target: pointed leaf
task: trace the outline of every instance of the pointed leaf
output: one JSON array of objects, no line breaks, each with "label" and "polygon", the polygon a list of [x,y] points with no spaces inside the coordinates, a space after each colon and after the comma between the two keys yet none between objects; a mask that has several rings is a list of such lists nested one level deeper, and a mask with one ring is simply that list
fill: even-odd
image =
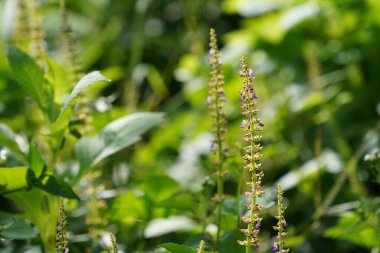
[{"label": "pointed leaf", "polygon": [[74,89],[66,100],[56,121],[53,123],[52,128],[54,131],[58,131],[64,129],[67,125],[71,116],[78,97],[86,88],[96,83],[101,81],[105,81],[109,82],[110,80],[102,75],[99,71],[95,71],[88,74],[81,79],[75,87]]},{"label": "pointed leaf", "polygon": [[39,183],[35,185],[37,187],[51,194],[71,199],[79,199],[79,198],[72,189],[70,185],[61,179],[55,177],[51,175],[46,175]]},{"label": "pointed leaf", "polygon": [[22,189],[27,187],[28,183],[27,182],[27,167],[15,167],[11,168],[0,168],[0,194],[8,193],[9,192]]},{"label": "pointed leaf", "polygon": [[[172,253],[195,253],[198,251],[194,249],[186,246],[173,243],[163,243],[165,244],[160,244],[159,246],[166,249],[167,250]],[[204,253],[210,253],[212,252],[205,251],[201,251]]]},{"label": "pointed leaf", "polygon": [[2,238],[9,239],[30,239],[36,237],[38,233],[37,232],[34,228],[23,219],[17,218],[12,214],[0,211],[0,235]]},{"label": "pointed leaf", "polygon": [[14,133],[8,126],[4,124],[0,124],[0,144],[4,145],[6,147],[16,155],[21,161],[26,162],[26,156],[21,150],[18,144],[15,139],[16,139],[16,135]]},{"label": "pointed leaf", "polygon": [[159,123],[163,121],[163,114],[159,113],[150,113],[146,112],[144,113],[136,113],[116,120],[107,125],[106,127],[101,130],[98,136],[91,138],[83,138],[77,143],[76,150],[76,157],[80,160],[81,168],[85,168],[98,163],[103,159],[131,145],[140,140],[142,134]]},{"label": "pointed leaf", "polygon": [[44,80],[44,72],[42,68],[40,68],[30,56],[16,48],[11,47],[8,52],[8,59],[12,72],[12,76],[22,87],[28,94],[38,105],[49,117],[51,116],[50,112],[53,107],[52,105],[53,95],[53,90],[50,84]]},{"label": "pointed leaf", "polygon": [[160,244],[159,246],[166,249],[167,250],[172,253],[196,253],[197,251],[195,249],[181,245],[173,243],[163,243],[165,244]]},{"label": "pointed leaf", "polygon": [[45,165],[40,153],[39,152],[37,148],[33,145],[31,145],[29,151],[28,157],[29,165],[29,169],[31,169],[34,173],[34,178],[39,178],[43,171]]}]

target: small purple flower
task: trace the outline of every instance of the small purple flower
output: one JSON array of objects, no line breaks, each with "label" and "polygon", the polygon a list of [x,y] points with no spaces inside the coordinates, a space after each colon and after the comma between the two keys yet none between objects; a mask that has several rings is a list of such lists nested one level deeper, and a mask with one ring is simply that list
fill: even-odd
[{"label": "small purple flower", "polygon": [[260,224],[256,224],[255,228],[257,229],[255,230],[261,230],[261,225]]},{"label": "small purple flower", "polygon": [[65,253],[69,253],[69,248],[65,248]]},{"label": "small purple flower", "polygon": [[209,97],[208,96],[206,100],[206,104],[208,107],[211,103],[211,98]]},{"label": "small purple flower", "polygon": [[213,141],[210,146],[210,149],[213,149],[215,146],[215,142]]},{"label": "small purple flower", "polygon": [[258,249],[259,247],[259,242],[255,242],[257,243],[254,243],[255,248]]},{"label": "small purple flower", "polygon": [[246,99],[246,95],[242,95],[242,100],[245,101]]},{"label": "small purple flower", "polygon": [[243,121],[240,126],[240,128],[244,128],[245,126],[245,122]]},{"label": "small purple flower", "polygon": [[279,248],[277,244],[278,243],[274,243],[273,248],[272,246],[272,251],[275,252],[279,250]]},{"label": "small purple flower", "polygon": [[286,227],[289,225],[285,222],[284,222],[283,227],[287,228]]},{"label": "small purple flower", "polygon": [[261,128],[262,127],[265,125],[260,121],[259,120],[258,124]]},{"label": "small purple flower", "polygon": [[240,69],[239,75],[240,77],[244,77],[245,75],[243,71],[241,70]]},{"label": "small purple flower", "polygon": [[254,77],[255,75],[252,69],[249,69],[249,75],[250,77]]},{"label": "small purple flower", "polygon": [[257,95],[253,93],[251,96],[252,99],[258,99]]},{"label": "small purple flower", "polygon": [[210,57],[214,57],[215,55],[215,50],[214,49],[210,49],[209,53]]}]

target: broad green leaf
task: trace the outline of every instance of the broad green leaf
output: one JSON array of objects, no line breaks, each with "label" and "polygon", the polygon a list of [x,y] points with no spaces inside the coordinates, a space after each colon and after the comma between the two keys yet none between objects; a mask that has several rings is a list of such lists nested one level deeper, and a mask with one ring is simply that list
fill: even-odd
[{"label": "broad green leaf", "polygon": [[52,128],[54,131],[58,131],[64,129],[67,125],[73,112],[78,96],[88,87],[98,82],[103,81],[109,82],[110,80],[102,75],[99,71],[95,71],[88,74],[82,78],[74,88],[73,90],[67,99],[66,99],[64,104],[56,121],[53,123]]},{"label": "broad green leaf", "polygon": [[33,171],[35,180],[36,179],[39,178],[43,171],[45,165],[40,153],[39,152],[37,148],[33,145],[31,145],[29,151],[28,157],[29,165],[29,169]]},{"label": "broad green leaf", "polygon": [[36,230],[29,224],[23,219],[17,218],[12,214],[7,213],[0,211],[0,237],[4,238],[5,239],[30,239],[36,237],[38,234]]},{"label": "broad green leaf", "polygon": [[[198,251],[194,249],[186,246],[173,243],[169,242],[171,243],[167,243],[161,244],[159,246],[167,250],[172,253],[195,253]],[[210,253],[212,252],[202,251],[205,253]],[[233,250],[232,252],[234,252]]]},{"label": "broad green leaf", "polygon": [[181,210],[189,210],[187,211],[196,210],[197,208],[197,204],[192,195],[188,193],[182,193],[175,195],[158,203],[157,204],[158,207],[161,207],[169,209],[171,208]]},{"label": "broad green leaf", "polygon": [[72,189],[70,185],[61,179],[53,176],[51,175],[44,175],[44,176],[41,181],[34,185],[37,187],[51,194],[71,199],[79,199],[78,197]]},{"label": "broad green leaf", "polygon": [[141,184],[139,188],[143,190],[148,197],[154,202],[156,203],[167,199],[174,195],[176,192],[180,190],[180,186],[176,181],[171,178],[167,176],[152,176],[150,177],[145,179],[143,183]]},{"label": "broad green leaf", "polygon": [[232,230],[234,231],[228,231],[224,233],[221,239],[221,242],[220,253],[228,253],[232,252],[237,253],[244,253],[245,251],[245,247],[238,246],[237,243],[238,240],[244,240],[243,235],[240,231],[236,230]]},{"label": "broad green leaf", "polygon": [[63,105],[64,101],[64,96],[69,93],[72,89],[73,85],[70,85],[70,81],[69,81],[67,72],[56,62],[47,56],[45,59],[47,63],[49,70],[46,74],[46,78],[49,83],[51,84],[54,89],[54,102],[60,105]]},{"label": "broad green leaf", "polygon": [[49,117],[51,120],[51,111],[53,107],[53,89],[48,82],[45,82],[44,77],[44,73],[43,69],[39,67],[31,57],[18,49],[11,47],[8,52],[8,61],[9,61],[12,73],[12,77],[17,81],[28,94],[38,105]]},{"label": "broad green leaf", "polygon": [[198,252],[194,249],[186,246],[173,243],[163,243],[165,244],[160,244],[159,246],[167,250],[172,253],[194,253]]},{"label": "broad green leaf", "polygon": [[375,227],[371,226],[371,224],[362,220],[359,215],[354,213],[350,213],[345,216],[341,217],[340,218],[337,225],[328,229],[324,232],[324,236],[332,238],[340,239],[345,240],[360,246],[368,248],[372,248],[378,245],[378,237],[377,232]]},{"label": "broad green leaf", "polygon": [[142,134],[159,123],[163,121],[163,114],[159,113],[150,113],[146,112],[144,113],[137,113],[115,120],[102,129],[97,136],[90,138],[84,138],[79,141],[76,146],[76,157],[80,160],[81,168],[85,168],[98,163],[105,158],[131,145],[140,140]]},{"label": "broad green leaf", "polygon": [[16,155],[21,161],[26,162],[26,156],[21,150],[18,144],[15,140],[16,139],[16,135],[14,133],[8,126],[4,124],[0,124],[0,144],[6,147]]},{"label": "broad green leaf", "polygon": [[0,168],[0,194],[2,194],[17,190],[23,189],[23,188],[27,187],[27,167],[14,167],[12,168]]},{"label": "broad green leaf", "polygon": [[21,209],[25,211],[20,217],[25,218],[29,220],[38,227],[38,231],[46,251],[44,252],[54,252],[54,240],[53,240],[56,230],[56,225],[58,210],[58,197],[49,194],[41,190],[36,188],[32,188],[31,190],[18,191],[8,195],[7,196],[15,202]]},{"label": "broad green leaf", "polygon": [[139,221],[146,219],[146,213],[147,211],[145,207],[144,199],[136,193],[132,191],[129,191],[124,194],[116,197],[112,205],[111,209],[109,213],[109,219],[117,221],[123,223],[123,224],[132,226]]},{"label": "broad green leaf", "polygon": [[147,238],[151,238],[179,231],[184,231],[193,230],[197,229],[197,225],[193,220],[186,216],[170,216],[172,217],[163,218],[159,218],[151,220],[144,230],[144,237]]}]

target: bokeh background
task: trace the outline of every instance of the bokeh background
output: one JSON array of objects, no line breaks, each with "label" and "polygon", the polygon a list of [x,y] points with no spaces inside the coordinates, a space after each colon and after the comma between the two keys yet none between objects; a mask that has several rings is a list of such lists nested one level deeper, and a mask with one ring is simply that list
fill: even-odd
[{"label": "bokeh background", "polygon": [[[242,160],[240,156],[242,132],[239,127],[242,119],[239,94],[242,84],[238,74],[240,54],[245,52],[256,75],[255,84],[260,103],[261,118],[265,125],[263,135],[266,197],[263,228],[263,249],[269,252],[272,243],[277,183],[281,183],[285,191],[286,218],[289,224],[287,244],[293,252],[374,252],[380,251],[380,177],[376,154],[380,146],[380,1],[376,0],[144,0],[66,0],[70,23],[77,41],[78,56],[85,72],[99,70],[112,81],[86,93],[85,97],[90,119],[89,130],[84,133],[90,135],[113,119],[138,111],[165,112],[165,123],[149,132],[141,142],[113,156],[94,168],[75,189],[84,201],[69,201],[68,212],[72,252],[98,252],[107,245],[106,230],[115,233],[121,252],[160,252],[156,245],[170,241],[195,247],[201,238],[211,238],[215,230],[211,197],[215,189],[210,159],[211,121],[206,104],[209,75],[208,51],[209,29],[215,27],[221,48],[226,92],[230,151],[228,159],[228,169],[231,173],[225,184],[227,198],[223,211],[223,245],[221,252],[244,252],[244,248],[234,244],[240,236],[238,229],[237,197]],[[21,87],[12,82],[7,66],[6,53],[14,35],[17,12],[16,0],[1,0],[0,5],[0,120],[26,139],[30,137],[30,129],[37,129],[39,121],[28,108],[30,103]],[[59,1],[39,1],[45,34],[46,50],[53,59],[62,62]],[[0,252],[42,252],[37,234],[26,239],[0,242]],[[57,167],[57,174],[68,179],[75,173],[78,161],[68,153]],[[7,163],[2,156],[1,164]]]}]

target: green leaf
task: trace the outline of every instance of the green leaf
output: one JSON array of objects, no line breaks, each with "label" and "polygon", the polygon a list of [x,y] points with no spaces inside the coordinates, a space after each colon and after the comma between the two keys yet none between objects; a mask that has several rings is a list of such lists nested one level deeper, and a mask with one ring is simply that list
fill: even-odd
[{"label": "green leaf", "polygon": [[23,219],[16,218],[13,214],[11,214],[0,211],[0,237],[4,238],[5,239],[30,239],[36,237],[38,234],[36,230],[28,223]]},{"label": "green leaf", "polygon": [[144,231],[144,238],[152,238],[179,231],[193,231],[197,228],[198,224],[196,224],[193,220],[186,216],[169,216],[171,217],[161,218],[157,218],[150,221],[146,227]]},{"label": "green leaf", "polygon": [[76,144],[76,157],[80,160],[81,168],[85,168],[98,163],[105,158],[133,144],[141,139],[141,135],[151,128],[163,121],[163,114],[159,113],[150,113],[146,112],[144,113],[137,113],[115,120],[102,129],[98,135],[92,138],[83,138]]},{"label": "green leaf", "polygon": [[50,118],[51,114],[53,95],[53,89],[49,83],[44,81],[44,72],[35,62],[30,56],[23,52],[18,49],[11,47],[8,52],[8,59],[12,72],[12,76],[22,87],[28,94],[38,105]]},{"label": "green leaf", "polygon": [[65,95],[69,93],[72,88],[73,85],[67,85],[70,84],[70,83],[67,72],[56,62],[50,58],[45,56],[45,60],[48,66],[49,70],[46,74],[46,78],[49,83],[51,84],[54,89],[54,101],[56,104],[63,105],[64,101]]},{"label": "green leaf", "polygon": [[232,252],[237,253],[244,253],[245,251],[245,247],[238,246],[237,244],[237,240],[244,240],[243,235],[240,231],[234,230],[230,231],[228,231],[224,233],[221,239],[221,242],[220,253],[228,253]]},{"label": "green leaf", "polygon": [[197,251],[195,249],[181,245],[173,243],[163,243],[165,244],[160,244],[159,246],[167,250],[172,253],[196,253]]},{"label": "green leaf", "polygon": [[22,189],[26,187],[27,187],[27,167],[22,167],[4,168],[0,168],[0,194],[4,194],[13,191]]},{"label": "green leaf", "polygon": [[111,209],[109,213],[109,218],[116,221],[123,223],[124,225],[128,225],[132,226],[139,221],[146,219],[147,213],[146,215],[147,209],[146,211],[144,200],[141,196],[136,193],[132,191],[128,191],[122,195],[116,197],[112,204]]},{"label": "green leaf", "polygon": [[33,145],[31,145],[29,151],[28,157],[29,165],[29,169],[33,171],[35,180],[36,179],[39,178],[42,173],[45,166],[45,164],[42,158],[40,153],[37,148]]},{"label": "green leaf", "polygon": [[197,208],[197,204],[192,195],[188,193],[180,193],[162,201],[157,204],[158,207],[161,207],[169,209],[171,208],[181,210],[189,210],[187,211],[196,210]]},{"label": "green leaf", "polygon": [[4,124],[0,124],[0,144],[4,145],[6,147],[16,155],[21,161],[26,162],[26,156],[21,150],[18,144],[15,140],[16,139],[16,135],[14,133],[8,126]]},{"label": "green leaf", "polygon": [[105,81],[109,82],[110,80],[102,75],[99,71],[95,71],[88,74],[81,79],[75,87],[69,96],[66,100],[56,121],[52,124],[52,128],[54,131],[58,131],[64,129],[67,125],[71,116],[78,97],[86,88],[96,83],[101,81]]},{"label": "green leaf", "polygon": [[139,188],[141,188],[150,199],[154,202],[158,202],[163,201],[173,196],[176,192],[180,190],[180,186],[176,181],[171,178],[167,176],[163,175],[164,176],[152,176],[148,178],[146,178]]},{"label": "green leaf", "polygon": [[21,216],[29,220],[38,227],[39,234],[42,241],[47,252],[54,252],[54,240],[50,239],[54,237],[56,230],[56,224],[58,212],[57,213],[58,203],[58,198],[45,192],[41,190],[36,188],[32,188],[31,190],[18,191],[8,195],[8,197],[14,201],[21,209],[26,212]]},{"label": "green leaf", "polygon": [[71,199],[79,199],[79,198],[72,189],[71,186],[61,179],[55,177],[51,175],[45,175],[40,182],[36,183],[35,186],[51,194]]},{"label": "green leaf", "polygon": [[326,230],[324,236],[332,238],[337,238],[348,241],[357,245],[368,248],[372,248],[378,245],[378,238],[376,228],[374,227],[368,222],[363,221],[358,214],[350,213],[345,216],[340,217],[337,225]]}]

